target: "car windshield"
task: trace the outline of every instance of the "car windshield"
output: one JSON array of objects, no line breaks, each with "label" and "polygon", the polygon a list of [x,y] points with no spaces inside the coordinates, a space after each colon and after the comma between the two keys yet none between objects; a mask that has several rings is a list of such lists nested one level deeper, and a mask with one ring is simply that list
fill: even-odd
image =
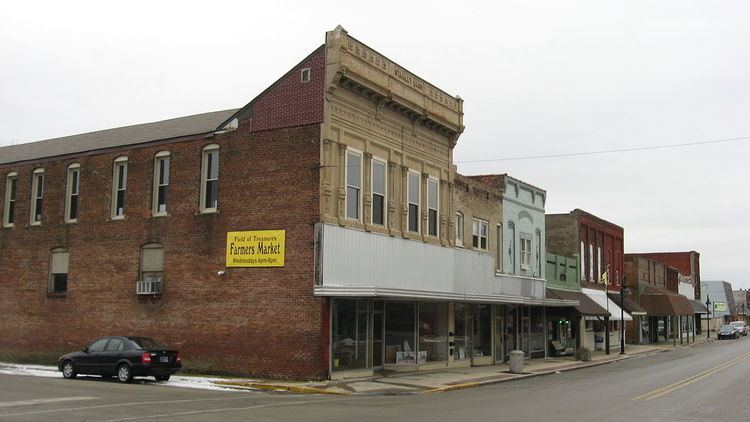
[{"label": "car windshield", "polygon": [[143,337],[130,337],[129,340],[135,344],[138,348],[143,349],[161,349],[166,348],[161,344],[154,339]]},{"label": "car windshield", "polygon": [[731,325],[739,327],[745,326],[745,323],[740,321],[736,322],[732,322]]},{"label": "car windshield", "polygon": [[732,325],[725,325],[721,327],[721,330],[730,330],[734,329],[734,326]]}]

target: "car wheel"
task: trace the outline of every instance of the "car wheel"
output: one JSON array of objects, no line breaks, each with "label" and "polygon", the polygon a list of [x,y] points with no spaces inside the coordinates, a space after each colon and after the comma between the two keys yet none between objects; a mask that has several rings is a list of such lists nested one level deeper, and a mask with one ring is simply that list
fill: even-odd
[{"label": "car wheel", "polygon": [[122,364],[117,367],[117,378],[119,382],[123,383],[127,383],[131,382],[133,377],[131,368],[126,364]]},{"label": "car wheel", "polygon": [[72,379],[76,377],[77,373],[74,362],[70,360],[68,360],[63,363],[62,369],[62,373],[65,379]]},{"label": "car wheel", "polygon": [[156,381],[167,381],[170,379],[170,375],[159,375],[155,376]]}]

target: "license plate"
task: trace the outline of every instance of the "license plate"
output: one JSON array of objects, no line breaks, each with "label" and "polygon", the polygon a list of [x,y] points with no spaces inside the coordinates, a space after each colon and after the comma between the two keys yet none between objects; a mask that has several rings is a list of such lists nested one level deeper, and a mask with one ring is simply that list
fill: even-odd
[{"label": "license plate", "polygon": [[161,356],[160,358],[160,362],[164,363],[168,363],[169,361],[169,357],[167,356]]}]

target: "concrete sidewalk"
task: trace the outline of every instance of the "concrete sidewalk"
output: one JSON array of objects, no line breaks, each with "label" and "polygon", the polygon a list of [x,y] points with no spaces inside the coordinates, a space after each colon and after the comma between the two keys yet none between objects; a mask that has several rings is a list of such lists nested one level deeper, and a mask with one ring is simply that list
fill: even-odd
[{"label": "concrete sidewalk", "polygon": [[[619,347],[611,349],[611,354],[607,355],[600,351],[592,352],[592,361],[588,362],[577,361],[574,357],[564,357],[524,360],[524,373],[518,374],[510,373],[508,364],[416,372],[378,374],[372,377],[352,379],[303,382],[256,381],[240,382],[216,382],[221,386],[242,389],[261,389],[302,393],[352,395],[395,395],[441,392],[540,376],[595,366],[646,355],[674,350],[673,344],[670,342],[653,345],[626,345],[626,355],[619,355]],[[698,338],[695,343],[680,345],[676,347],[688,347],[706,342],[705,338]]]}]

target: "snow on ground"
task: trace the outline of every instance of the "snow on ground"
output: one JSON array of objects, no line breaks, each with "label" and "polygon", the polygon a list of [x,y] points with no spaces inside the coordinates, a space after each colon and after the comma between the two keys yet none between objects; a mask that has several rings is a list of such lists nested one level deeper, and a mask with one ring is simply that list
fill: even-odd
[{"label": "snow on ground", "polygon": [[[241,381],[246,382],[251,381],[246,379],[232,379],[212,377],[173,375],[168,382],[155,382],[152,377],[144,378],[135,378],[133,382],[137,383],[159,385],[175,387],[203,389],[210,390],[233,391],[237,390],[213,384],[214,382],[223,381]],[[62,378],[62,375],[55,366],[51,366],[19,364],[0,362],[0,374],[26,376]]]}]

